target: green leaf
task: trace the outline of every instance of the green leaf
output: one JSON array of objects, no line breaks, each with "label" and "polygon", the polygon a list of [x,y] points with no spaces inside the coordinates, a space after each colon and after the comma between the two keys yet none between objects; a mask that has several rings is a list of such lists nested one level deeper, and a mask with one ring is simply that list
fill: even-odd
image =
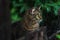
[{"label": "green leaf", "polygon": [[17,22],[15,21],[19,21],[23,18],[19,17],[18,16],[17,14],[15,15],[10,16],[12,17],[12,23]]},{"label": "green leaf", "polygon": [[13,8],[11,10],[11,14],[14,14],[16,10],[17,9]]},{"label": "green leaf", "polygon": [[24,5],[20,10],[20,13],[22,13],[25,9]]},{"label": "green leaf", "polygon": [[60,39],[60,35],[56,35],[56,38]]}]

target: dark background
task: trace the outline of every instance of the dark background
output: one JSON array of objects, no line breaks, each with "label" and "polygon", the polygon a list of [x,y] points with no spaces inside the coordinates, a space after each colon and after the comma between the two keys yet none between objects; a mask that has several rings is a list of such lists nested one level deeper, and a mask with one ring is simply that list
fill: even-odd
[{"label": "dark background", "polygon": [[0,40],[11,40],[11,25],[10,14],[10,10],[9,7],[10,9],[9,3],[10,5],[10,0],[0,0]]}]

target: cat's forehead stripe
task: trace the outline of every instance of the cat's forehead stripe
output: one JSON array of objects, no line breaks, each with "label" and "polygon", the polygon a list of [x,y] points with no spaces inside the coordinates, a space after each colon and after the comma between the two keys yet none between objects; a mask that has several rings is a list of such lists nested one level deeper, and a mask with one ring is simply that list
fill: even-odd
[{"label": "cat's forehead stripe", "polygon": [[35,11],[35,8],[33,8],[32,11]]},{"label": "cat's forehead stripe", "polygon": [[32,14],[34,14],[33,11],[35,11],[35,8],[32,9]]}]

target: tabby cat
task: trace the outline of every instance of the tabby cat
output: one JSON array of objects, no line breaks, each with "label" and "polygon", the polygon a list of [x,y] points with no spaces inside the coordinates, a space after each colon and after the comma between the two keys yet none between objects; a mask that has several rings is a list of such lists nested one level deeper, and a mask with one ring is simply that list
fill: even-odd
[{"label": "tabby cat", "polygon": [[26,11],[24,16],[22,22],[24,29],[30,31],[34,31],[38,29],[39,28],[39,24],[42,20],[42,16],[41,12],[40,7],[36,8],[32,7],[34,8],[31,8]]}]

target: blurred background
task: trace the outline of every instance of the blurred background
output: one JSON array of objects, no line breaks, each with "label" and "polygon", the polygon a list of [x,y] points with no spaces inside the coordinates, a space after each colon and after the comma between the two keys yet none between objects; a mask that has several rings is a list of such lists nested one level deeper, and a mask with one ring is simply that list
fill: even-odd
[{"label": "blurred background", "polygon": [[[34,7],[38,7],[36,6],[40,5],[43,16],[42,14],[43,18],[43,20],[41,24],[43,27],[43,25],[47,26],[47,30],[46,31],[47,35],[50,39],[48,40],[55,40],[53,39],[58,40],[60,40],[60,30],[59,32],[60,28],[60,0],[0,0],[0,40],[16,40],[20,38],[23,36],[24,36],[25,32],[25,30],[24,32],[22,28],[21,30],[22,26],[20,26],[24,24],[20,24],[21,21],[23,16],[24,16],[25,11],[29,8]],[[55,34],[55,35],[54,36],[54,34]],[[22,39],[20,39],[20,40],[21,40]]]},{"label": "blurred background", "polygon": [[[24,12],[29,8],[34,7],[38,7],[36,6],[40,5],[42,11],[43,17],[43,22],[41,23],[42,27],[43,25],[47,26],[47,30],[46,31],[49,38],[51,36],[59,30],[60,30],[60,25],[59,27],[60,23],[59,21],[60,17],[59,18],[60,14],[59,16],[60,12],[59,9],[60,11],[60,0],[11,0],[11,16],[12,22],[11,20],[12,24],[17,23],[17,22],[22,20],[22,16],[24,16]],[[58,35],[54,35],[50,40],[55,40],[53,39],[57,40],[60,39],[59,37],[60,37],[59,33],[56,34]]]}]

